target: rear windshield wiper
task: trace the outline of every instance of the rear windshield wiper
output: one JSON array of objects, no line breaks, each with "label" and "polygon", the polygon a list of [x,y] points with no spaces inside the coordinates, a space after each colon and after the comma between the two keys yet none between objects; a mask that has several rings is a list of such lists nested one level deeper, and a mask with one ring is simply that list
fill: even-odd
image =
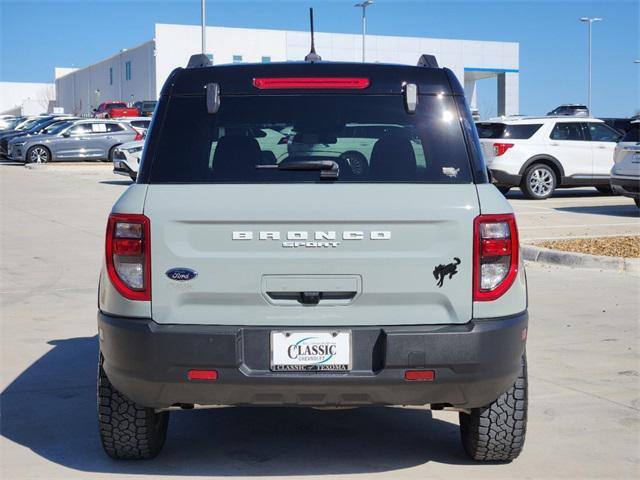
[{"label": "rear windshield wiper", "polygon": [[256,165],[256,168],[262,169],[266,168],[282,170],[295,170],[297,171],[320,170],[320,179],[337,179],[339,176],[339,167],[338,163],[332,160],[307,160],[305,161],[299,161],[283,162],[276,165]]}]

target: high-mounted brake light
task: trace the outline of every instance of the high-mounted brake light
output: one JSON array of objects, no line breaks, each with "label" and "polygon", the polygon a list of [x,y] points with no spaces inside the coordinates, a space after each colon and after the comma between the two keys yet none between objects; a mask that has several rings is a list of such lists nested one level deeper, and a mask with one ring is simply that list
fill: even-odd
[{"label": "high-mounted brake light", "polygon": [[474,263],[473,296],[474,301],[490,301],[499,298],[511,287],[517,275],[519,266],[519,246],[518,233],[514,214],[501,214],[497,215],[480,215],[474,219]]},{"label": "high-mounted brake light", "polygon": [[494,143],[493,146],[494,150],[494,154],[495,156],[499,156],[503,155],[506,151],[514,146],[514,144],[510,143]]},{"label": "high-mounted brake light", "polygon": [[150,223],[148,217],[140,214],[110,214],[107,226],[105,249],[107,273],[113,285],[120,294],[131,300],[149,301],[151,296],[150,237]]},{"label": "high-mounted brake light", "polygon": [[360,77],[281,77],[279,78],[254,78],[253,85],[259,89],[352,89],[366,89],[370,84],[369,79]]}]

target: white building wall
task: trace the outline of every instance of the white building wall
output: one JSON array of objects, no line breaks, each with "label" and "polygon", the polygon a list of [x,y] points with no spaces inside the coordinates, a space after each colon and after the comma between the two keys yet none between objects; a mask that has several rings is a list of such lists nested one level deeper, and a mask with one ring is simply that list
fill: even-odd
[{"label": "white building wall", "polygon": [[[140,100],[156,99],[155,78],[154,41],[150,41],[137,47],[123,51],[102,61],[85,68],[75,70],[56,79],[56,90],[58,94],[58,106],[63,107],[65,112],[80,115],[87,115],[102,102],[109,101],[123,101],[129,103]],[[131,77],[127,79],[126,70],[127,61],[131,66]]]},{"label": "white building wall", "polygon": [[[55,80],[61,105],[70,113],[87,113],[101,101],[112,100],[134,101],[156,98],[169,74],[175,67],[185,67],[190,56],[201,51],[201,33],[200,26],[167,24],[156,24],[154,40],[86,68],[71,73]],[[434,54],[442,66],[450,67],[469,91],[469,100],[474,100],[475,81],[509,71],[509,79],[502,90],[505,111],[518,113],[518,93],[519,45],[515,43],[367,35],[366,60],[370,62],[392,63],[415,65],[421,53]],[[206,27],[207,53],[212,54],[214,64],[232,64],[236,55],[241,56],[243,62],[261,62],[265,56],[271,61],[301,61],[310,50],[309,32],[218,27]],[[325,61],[360,61],[362,53],[362,35],[317,32],[315,38],[317,52]],[[133,77],[131,81],[124,80],[124,65],[129,59],[132,63]],[[108,67],[114,70],[114,84],[109,86]],[[483,72],[474,75],[468,70],[476,70]]]},{"label": "white building wall", "polygon": [[43,113],[49,111],[56,98],[54,85],[50,83],[7,82],[0,82],[0,114],[21,114],[23,105],[29,104],[29,106],[38,109],[38,113]]}]

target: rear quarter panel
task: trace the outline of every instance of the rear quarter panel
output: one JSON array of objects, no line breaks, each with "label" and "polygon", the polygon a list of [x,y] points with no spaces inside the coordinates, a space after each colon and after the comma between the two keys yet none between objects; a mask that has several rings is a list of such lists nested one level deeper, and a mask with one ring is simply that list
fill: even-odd
[{"label": "rear quarter panel", "polygon": [[[504,295],[497,299],[492,301],[473,302],[473,317],[477,319],[507,316],[525,311],[528,304],[526,275],[524,263],[521,252],[520,254],[518,274],[512,286]],[[509,203],[504,197],[493,185],[487,184],[478,184],[477,189],[481,214],[496,214],[513,213],[513,209]]]}]

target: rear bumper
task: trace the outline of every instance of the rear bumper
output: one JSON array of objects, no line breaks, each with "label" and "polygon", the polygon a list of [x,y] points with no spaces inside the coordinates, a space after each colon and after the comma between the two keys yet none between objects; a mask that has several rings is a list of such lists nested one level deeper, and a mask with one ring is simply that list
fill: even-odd
[{"label": "rear bumper", "polygon": [[640,178],[611,176],[610,183],[613,190],[617,193],[621,195],[630,197],[635,198],[640,198]]},{"label": "rear bumper", "polygon": [[[151,320],[115,317],[98,312],[100,345],[106,374],[115,387],[137,403],[154,408],[165,408],[177,404],[216,405],[301,405],[318,406],[443,404],[465,408],[479,407],[489,404],[512,385],[519,371],[521,357],[524,351],[523,330],[528,327],[527,311],[517,315],[489,320],[478,320],[460,325],[451,325],[333,328],[352,331],[352,370],[348,373],[274,373],[270,369],[270,327],[175,325],[160,325]],[[410,383],[404,379],[405,369],[435,369],[435,381]],[[218,381],[187,381],[187,372],[191,369],[217,369]]]},{"label": "rear bumper", "polygon": [[511,186],[519,186],[522,179],[522,175],[513,174],[500,170],[495,169],[490,169],[494,180],[494,183],[498,185]]}]

